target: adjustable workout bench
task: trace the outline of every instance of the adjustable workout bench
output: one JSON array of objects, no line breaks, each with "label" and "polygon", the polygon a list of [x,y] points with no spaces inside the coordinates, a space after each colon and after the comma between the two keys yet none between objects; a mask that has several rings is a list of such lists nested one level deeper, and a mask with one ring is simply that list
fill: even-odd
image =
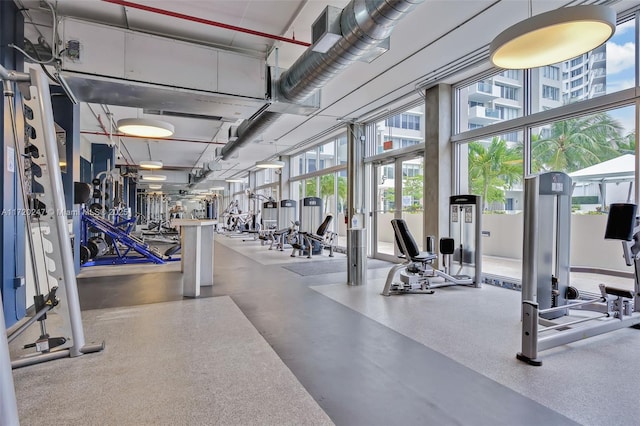
[{"label": "adjustable workout bench", "polygon": [[[394,230],[395,241],[401,252],[401,258],[405,258],[405,262],[392,267],[388,274],[384,288],[381,294],[387,296],[394,294],[416,293],[421,294],[432,294],[434,288],[457,285],[467,285],[479,287],[479,283],[474,283],[472,277],[460,275],[454,276],[434,268],[431,264],[438,256],[434,253],[420,251],[404,219],[392,219],[391,223]],[[439,251],[448,256],[454,253],[454,247],[453,240],[449,238],[442,238]],[[400,275],[400,282],[393,282],[398,271]]]}]

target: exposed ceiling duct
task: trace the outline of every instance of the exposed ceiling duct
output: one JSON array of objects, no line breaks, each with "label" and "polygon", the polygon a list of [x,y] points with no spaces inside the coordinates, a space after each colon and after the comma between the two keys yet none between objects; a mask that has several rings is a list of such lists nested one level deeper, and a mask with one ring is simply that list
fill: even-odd
[{"label": "exposed ceiling duct", "polygon": [[[293,102],[301,102],[311,95],[349,65],[365,56],[388,38],[396,24],[424,0],[352,0],[343,10],[340,16],[340,22],[342,37],[325,53],[318,53],[309,48],[300,57],[288,70],[283,73],[277,83],[284,97]],[[238,131],[238,138],[234,141],[227,143],[221,152],[221,159],[227,159],[239,148],[252,140],[282,114],[267,111],[250,121],[245,121]]]},{"label": "exposed ceiling duct", "polygon": [[[250,121],[246,120],[240,125],[237,132],[243,135],[237,139],[243,138],[243,140],[247,141],[251,140],[259,135],[276,120],[283,114],[279,113],[265,111],[256,118]],[[214,170],[212,167],[205,167],[205,168],[202,174],[197,176],[192,176],[189,186],[191,188],[206,179]],[[220,156],[229,158],[231,154],[227,153],[225,155],[225,150],[233,143],[229,142],[220,151]]]},{"label": "exposed ceiling duct", "polygon": [[343,9],[340,18],[340,26],[343,37],[324,54],[316,52],[309,47],[290,68],[281,75],[279,85],[282,94],[291,101],[302,101],[319,89],[340,72],[356,61],[363,57],[371,50],[389,37],[396,24],[424,0],[379,0],[375,1],[353,0]]}]

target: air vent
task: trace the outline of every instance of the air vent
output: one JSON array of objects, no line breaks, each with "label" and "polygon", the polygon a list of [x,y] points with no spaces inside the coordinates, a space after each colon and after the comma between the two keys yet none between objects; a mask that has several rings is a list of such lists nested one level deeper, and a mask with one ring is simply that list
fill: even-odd
[{"label": "air vent", "polygon": [[340,25],[340,20],[342,9],[328,5],[321,14],[315,21],[312,26],[312,50],[316,52],[325,53],[342,37]]}]

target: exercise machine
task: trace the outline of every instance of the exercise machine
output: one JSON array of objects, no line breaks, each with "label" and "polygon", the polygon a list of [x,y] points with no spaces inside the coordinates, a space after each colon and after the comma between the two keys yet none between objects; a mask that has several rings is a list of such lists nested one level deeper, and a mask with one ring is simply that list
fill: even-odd
[{"label": "exercise machine", "polygon": [[[313,234],[317,234],[323,221],[327,221],[327,217],[323,218],[323,202],[321,198],[317,197],[306,197],[302,199],[300,211],[300,220],[299,233]],[[295,258],[295,247],[305,246],[306,242],[305,238],[301,235],[295,236],[290,234],[289,239],[291,244],[294,249],[291,256]],[[315,240],[310,244],[311,252],[308,256],[321,254],[322,248],[321,244]],[[327,226],[329,226],[331,221],[330,220]],[[327,232],[327,229],[322,230]]]},{"label": "exercise machine", "polygon": [[[478,288],[482,286],[481,267],[481,197],[472,195],[459,195],[450,197],[450,237],[441,238],[439,246],[440,252],[443,256],[443,270],[433,267],[438,255],[433,250],[433,238],[428,238],[428,251],[420,251],[418,246],[404,219],[393,219],[391,223],[393,228],[395,241],[405,262],[393,266],[388,273],[384,288],[381,294],[387,296],[398,294],[416,293],[421,294],[432,294],[435,288],[459,285],[469,286]],[[395,279],[399,274],[399,282]]]},{"label": "exercise machine", "polygon": [[289,241],[297,238],[300,223],[297,219],[297,202],[294,200],[281,200],[278,215],[278,229],[274,231],[269,248],[271,251],[274,247],[280,251],[284,251],[285,246],[298,241]]},{"label": "exercise machine", "polygon": [[223,229],[225,230],[228,237],[237,237],[244,238],[243,233],[247,233],[256,230],[256,216],[253,211],[243,212],[240,210],[238,200],[233,200],[222,214]]},{"label": "exercise machine", "polygon": [[[136,218],[127,219],[114,216],[112,221],[88,211],[82,211],[81,246],[86,248],[81,250],[85,258],[81,259],[84,266],[147,263],[164,264],[165,260],[162,254],[151,247],[141,239],[132,234],[133,227],[135,226]],[[94,236],[90,236],[93,232]]]},{"label": "exercise machine", "polygon": [[314,233],[299,231],[297,241],[292,243],[292,250],[291,257],[296,257],[296,252],[300,255],[307,254],[307,258],[312,258],[312,254],[321,254],[323,249],[328,248],[330,253],[329,257],[334,257],[335,242],[334,242],[338,235],[328,229],[333,221],[333,214],[328,214]]},{"label": "exercise machine", "polygon": [[262,204],[262,209],[261,216],[262,224],[259,236],[262,245],[272,242],[275,238],[275,232],[277,231],[278,221],[278,204],[274,199],[269,199]]},{"label": "exercise machine", "polygon": [[456,195],[450,197],[450,238],[440,238],[440,251],[444,256],[443,266],[446,272],[455,277],[471,278],[476,287],[480,287],[482,282],[482,240],[481,236],[482,226],[482,208],[481,197],[476,195]]},{"label": "exercise machine", "polygon": [[[27,238],[33,271],[33,281],[36,291],[34,304],[35,314],[16,327],[7,337],[9,343],[37,321],[40,325],[40,336],[31,346],[38,352],[12,361],[12,367],[17,368],[65,357],[75,357],[104,349],[104,343],[86,345],[82,323],[70,235],[68,230],[66,205],[58,154],[56,134],[48,82],[43,71],[32,69],[27,73],[8,72],[0,66],[0,74],[3,79],[5,96],[13,100],[11,81],[16,81],[21,92],[24,105],[27,141],[23,147],[24,133],[18,131],[13,103],[9,101],[9,106],[15,150],[15,169],[19,175],[19,183],[25,208],[30,214],[26,216]],[[54,308],[62,324],[55,324],[51,327],[45,326],[46,314]],[[46,296],[42,291],[45,287],[49,290]],[[26,207],[34,205],[38,207],[31,210]]]},{"label": "exercise machine", "polygon": [[516,358],[533,366],[543,365],[537,354],[541,351],[612,331],[640,324],[640,223],[636,217],[637,209],[635,204],[621,203],[610,206],[604,238],[621,240],[626,264],[635,268],[633,290],[617,288],[603,284],[599,285],[600,294],[591,295],[583,294],[570,285],[570,234],[572,181],[568,175],[558,172],[549,172],[525,178],[525,202],[522,293],[522,348]]}]

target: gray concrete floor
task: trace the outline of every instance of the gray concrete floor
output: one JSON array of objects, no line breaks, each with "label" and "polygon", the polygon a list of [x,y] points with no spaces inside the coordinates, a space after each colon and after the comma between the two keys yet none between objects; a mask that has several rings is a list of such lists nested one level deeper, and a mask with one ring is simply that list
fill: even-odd
[{"label": "gray concrete floor", "polygon": [[[535,369],[514,360],[519,347],[519,321],[520,293],[495,287],[439,289],[434,295],[379,296],[388,269],[369,269],[367,285],[355,287],[346,286],[346,271],[336,269],[326,254],[313,259],[327,265],[322,274],[303,276],[287,270],[282,266],[309,261],[305,258],[290,258],[290,252],[270,251],[258,242],[216,236],[214,284],[199,300],[182,299],[179,264],[96,267],[83,269],[79,283],[82,306],[103,308],[83,311],[87,340],[106,339],[107,349],[100,353],[28,367],[14,372],[23,424],[44,424],[54,418],[61,424],[323,424],[331,422],[340,425],[484,425],[637,424],[640,413],[637,402],[640,374],[634,367],[640,346],[637,330],[626,329],[542,353],[544,365]],[[52,405],[57,405],[55,417],[37,416]],[[164,370],[156,377],[158,367]]]},{"label": "gray concrete floor", "polygon": [[386,297],[380,295],[385,279],[374,279],[360,287],[349,287],[339,284],[312,287],[317,291],[418,342],[582,424],[589,425],[638,425],[640,417],[640,406],[637,402],[640,389],[640,369],[636,368],[640,351],[640,330],[629,328],[541,352],[542,367],[533,367],[516,360],[515,355],[521,349],[520,292],[484,284],[482,288],[451,287],[438,289],[433,295],[405,295]]},{"label": "gray concrete floor", "polygon": [[[130,307],[83,311],[85,338],[100,338],[107,342],[103,352],[58,360],[13,370],[21,425],[238,425],[261,424],[279,425],[328,424],[333,423],[228,296]],[[22,343],[17,341],[11,343],[14,350]]]}]

